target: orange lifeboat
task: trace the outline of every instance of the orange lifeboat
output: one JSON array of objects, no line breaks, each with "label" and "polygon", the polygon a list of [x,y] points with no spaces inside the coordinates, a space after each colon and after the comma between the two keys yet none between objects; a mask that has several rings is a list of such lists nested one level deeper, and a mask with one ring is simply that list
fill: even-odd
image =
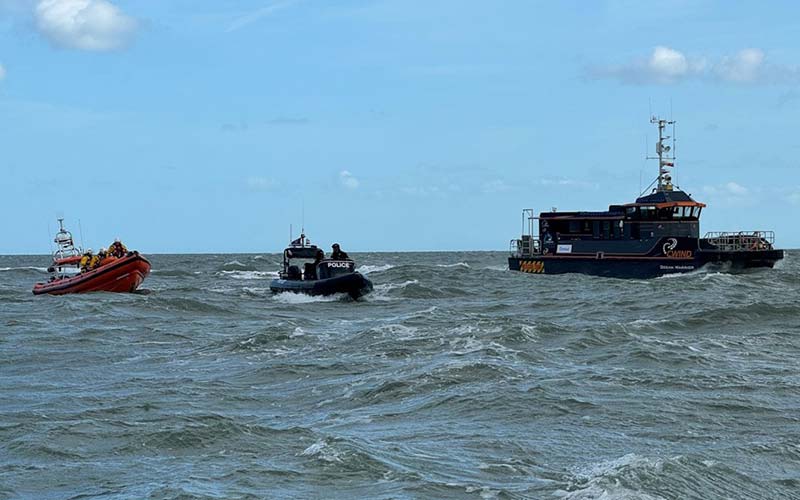
[{"label": "orange lifeboat", "polygon": [[34,284],[33,294],[38,295],[45,294],[58,295],[99,291],[114,292],[133,292],[140,286],[151,270],[151,264],[146,258],[135,251],[129,252],[121,258],[107,257],[94,269],[82,272],[79,266],[82,252],[74,246],[72,236],[63,226],[63,219],[58,219],[61,227],[54,240],[58,248],[53,255],[53,262],[48,270],[53,274],[48,282]]}]

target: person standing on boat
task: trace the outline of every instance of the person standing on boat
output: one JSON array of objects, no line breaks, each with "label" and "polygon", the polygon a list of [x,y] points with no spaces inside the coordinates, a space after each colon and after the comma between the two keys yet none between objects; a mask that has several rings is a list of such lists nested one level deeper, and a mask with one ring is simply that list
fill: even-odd
[{"label": "person standing on boat", "polygon": [[109,253],[116,258],[120,258],[124,257],[127,253],[127,248],[121,242],[118,237],[114,242],[109,248]]},{"label": "person standing on boat", "polygon": [[88,267],[89,270],[92,270],[98,267],[99,267],[101,260],[102,260],[98,252],[98,254],[92,256],[89,262]]},{"label": "person standing on boat", "polygon": [[348,254],[340,249],[340,245],[338,243],[334,243],[332,246],[333,251],[331,255],[331,260],[348,260],[349,258]]},{"label": "person standing on boat", "polygon": [[81,258],[80,262],[80,266],[81,272],[85,272],[90,270],[91,260],[92,262],[93,254],[92,249],[88,249]]}]

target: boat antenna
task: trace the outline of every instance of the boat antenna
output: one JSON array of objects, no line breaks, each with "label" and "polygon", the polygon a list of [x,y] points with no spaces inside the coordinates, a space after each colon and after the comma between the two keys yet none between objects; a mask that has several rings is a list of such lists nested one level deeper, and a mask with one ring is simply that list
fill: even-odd
[{"label": "boat antenna", "polygon": [[[657,125],[659,137],[656,147],[657,157],[649,157],[646,159],[657,159],[659,164],[656,190],[660,192],[673,190],[673,185],[670,168],[671,170],[674,166],[675,159],[674,154],[671,154],[673,147],[664,143],[670,139],[673,139],[675,120],[668,120],[652,116],[650,120],[651,123]],[[667,125],[673,125],[673,136],[663,135]]]},{"label": "boat antenna", "polygon": [[[50,248],[52,254],[54,252],[53,248],[53,244],[54,240],[51,240],[50,239],[51,230],[50,232],[49,219],[47,224],[48,228],[48,240],[50,240],[50,243]],[[60,222],[63,219],[59,219]]]},{"label": "boat antenna", "polygon": [[289,241],[291,245],[291,243],[293,240],[293,235],[292,224],[290,223],[289,231],[290,235]]},{"label": "boat antenna", "polygon": [[81,239],[81,252],[85,248],[84,243],[82,228],[80,219],[78,219],[79,227],[79,231]]}]

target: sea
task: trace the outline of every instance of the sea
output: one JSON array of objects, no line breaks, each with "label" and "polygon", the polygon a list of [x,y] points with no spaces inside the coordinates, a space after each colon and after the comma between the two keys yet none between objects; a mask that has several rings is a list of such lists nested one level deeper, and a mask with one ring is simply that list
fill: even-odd
[{"label": "sea", "polygon": [[354,253],[360,271],[375,283],[374,293],[361,300],[270,293],[269,284],[281,264],[279,254],[151,255],[153,270],[139,293],[32,296],[32,284],[46,279],[47,256],[0,256],[0,498],[63,499],[374,499],[800,499],[800,251],[791,251],[776,269],[730,274],[723,268],[647,280],[620,280],[577,275],[534,275],[508,271],[505,252]]}]

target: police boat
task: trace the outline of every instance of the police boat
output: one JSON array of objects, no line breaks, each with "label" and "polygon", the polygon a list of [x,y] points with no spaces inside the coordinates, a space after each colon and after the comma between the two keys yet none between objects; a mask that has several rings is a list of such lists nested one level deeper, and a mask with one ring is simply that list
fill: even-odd
[{"label": "police boat", "polygon": [[[511,241],[508,263],[511,270],[540,274],[579,273],[621,278],[647,278],[694,271],[706,265],[722,264],[721,269],[730,270],[757,268],[771,268],[784,257],[784,251],[774,247],[774,232],[768,231],[709,232],[702,239],[699,232],[700,216],[706,205],[697,201],[672,183],[671,170],[674,166],[674,121],[652,117],[651,121],[658,129],[657,156],[648,159],[658,160],[658,176],[651,185],[655,185],[650,193],[640,195],[633,203],[610,206],[607,211],[543,212],[536,216],[531,208],[523,210],[523,235]],[[665,135],[665,128],[672,125],[672,136]]]},{"label": "police boat", "polygon": [[290,292],[315,296],[325,296],[337,294],[346,294],[355,299],[367,294],[372,291],[373,285],[371,281],[355,270],[355,262],[349,258],[336,260],[323,258],[323,250],[315,245],[311,245],[304,233],[299,238],[293,241],[283,252],[283,268],[278,278],[271,281],[270,290],[274,293]]}]

